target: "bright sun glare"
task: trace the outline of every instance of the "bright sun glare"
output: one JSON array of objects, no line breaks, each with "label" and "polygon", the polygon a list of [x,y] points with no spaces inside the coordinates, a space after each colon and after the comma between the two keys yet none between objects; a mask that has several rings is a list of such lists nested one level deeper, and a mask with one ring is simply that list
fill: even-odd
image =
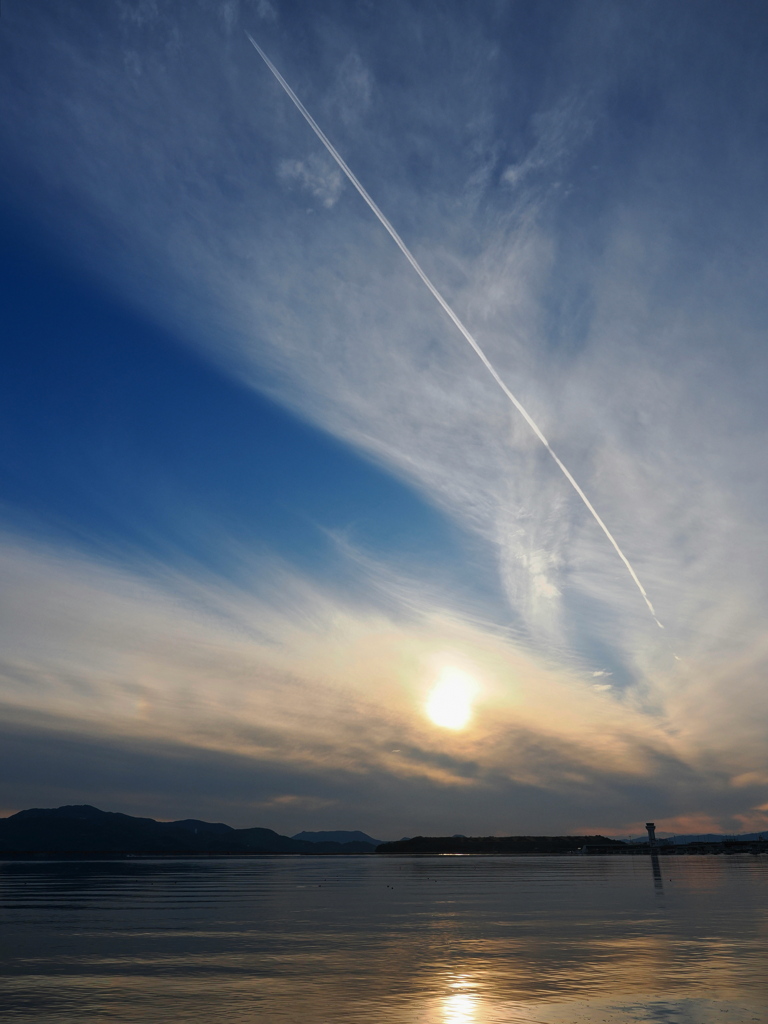
[{"label": "bright sun glare", "polygon": [[433,723],[444,728],[458,730],[464,728],[470,720],[472,712],[472,700],[476,687],[474,679],[466,673],[454,668],[446,668],[442,672],[428,699],[426,706],[427,715]]}]

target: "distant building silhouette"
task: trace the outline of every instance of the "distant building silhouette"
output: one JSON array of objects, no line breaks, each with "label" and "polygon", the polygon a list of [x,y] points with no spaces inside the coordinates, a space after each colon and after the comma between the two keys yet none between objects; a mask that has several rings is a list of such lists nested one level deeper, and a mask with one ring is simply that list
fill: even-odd
[{"label": "distant building silhouette", "polygon": [[655,822],[648,822],[645,824],[648,834],[648,838],[649,844],[652,848],[656,845],[655,826]]}]

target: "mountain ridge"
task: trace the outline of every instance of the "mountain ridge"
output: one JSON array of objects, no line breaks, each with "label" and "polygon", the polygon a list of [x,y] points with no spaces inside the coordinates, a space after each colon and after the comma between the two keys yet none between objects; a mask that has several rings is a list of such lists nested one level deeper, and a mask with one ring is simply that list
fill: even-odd
[{"label": "mountain ridge", "polygon": [[[684,845],[698,843],[723,843],[763,841],[768,835],[768,829],[761,832],[743,833],[705,833],[687,834],[655,833],[658,844],[675,845]],[[631,844],[642,844],[647,843],[647,835],[632,836],[627,842]]]},{"label": "mountain ridge", "polygon": [[375,845],[367,842],[308,842],[283,836],[272,830],[258,827],[236,829],[222,823],[211,823],[196,819],[162,822],[154,819],[101,810],[91,805],[67,805],[57,808],[30,808],[0,820],[0,856],[53,855],[127,855],[236,855],[291,854],[315,855],[326,854],[369,854],[375,851]]},{"label": "mountain ridge", "polygon": [[376,850],[377,854],[401,854],[424,855],[449,854],[480,855],[527,855],[532,856],[577,853],[587,846],[626,848],[628,843],[599,835],[541,836],[522,835],[501,837],[494,836],[476,837],[454,835],[440,837],[420,836],[382,844]]},{"label": "mountain ridge", "polygon": [[322,842],[366,842],[377,846],[383,844],[386,840],[375,839],[360,830],[328,830],[324,831],[305,831],[295,834],[291,839],[315,843]]}]

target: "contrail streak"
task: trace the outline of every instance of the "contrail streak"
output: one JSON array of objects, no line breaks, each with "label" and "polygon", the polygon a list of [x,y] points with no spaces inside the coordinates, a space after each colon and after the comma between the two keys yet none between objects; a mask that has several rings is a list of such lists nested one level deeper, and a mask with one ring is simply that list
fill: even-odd
[{"label": "contrail streak", "polygon": [[506,385],[478,343],[424,271],[393,226],[372,198],[281,74],[250,34],[246,31],[248,39],[288,96],[351,183],[386,230],[431,294],[479,358],[493,379],[530,427],[583,502],[615,550],[641,594],[651,614],[659,628],[664,628],[657,618],[652,604],[633,567],[604,522],[574,477],[552,448],[542,431],[522,404]]}]

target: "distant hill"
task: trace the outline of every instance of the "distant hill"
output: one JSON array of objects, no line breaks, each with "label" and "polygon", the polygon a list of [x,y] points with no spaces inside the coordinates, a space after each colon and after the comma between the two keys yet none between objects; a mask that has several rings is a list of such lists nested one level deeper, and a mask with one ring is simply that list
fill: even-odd
[{"label": "distant hill", "polygon": [[379,854],[473,854],[538,855],[575,853],[585,846],[627,846],[624,842],[600,836],[543,836],[473,837],[456,836],[446,837],[420,837],[381,844],[375,851]]},{"label": "distant hill", "polygon": [[[698,843],[712,843],[753,842],[768,838],[768,830],[762,832],[734,834],[679,834],[657,833],[657,839],[665,844],[680,845]],[[632,838],[628,842],[635,843],[648,843],[647,835]]]},{"label": "distant hill", "polygon": [[308,855],[373,853],[376,846],[368,842],[309,842],[293,839],[264,828],[235,829],[222,823],[212,823],[191,819],[168,822],[103,811],[89,805],[77,805],[50,809],[29,809],[0,820],[0,857],[41,856],[210,855],[304,854]]},{"label": "distant hill", "polygon": [[318,831],[316,832],[304,831],[292,836],[292,839],[314,843],[323,842],[336,842],[340,843],[355,842],[362,842],[377,846],[385,841],[376,839],[359,830],[351,831],[336,830],[338,831]]}]

